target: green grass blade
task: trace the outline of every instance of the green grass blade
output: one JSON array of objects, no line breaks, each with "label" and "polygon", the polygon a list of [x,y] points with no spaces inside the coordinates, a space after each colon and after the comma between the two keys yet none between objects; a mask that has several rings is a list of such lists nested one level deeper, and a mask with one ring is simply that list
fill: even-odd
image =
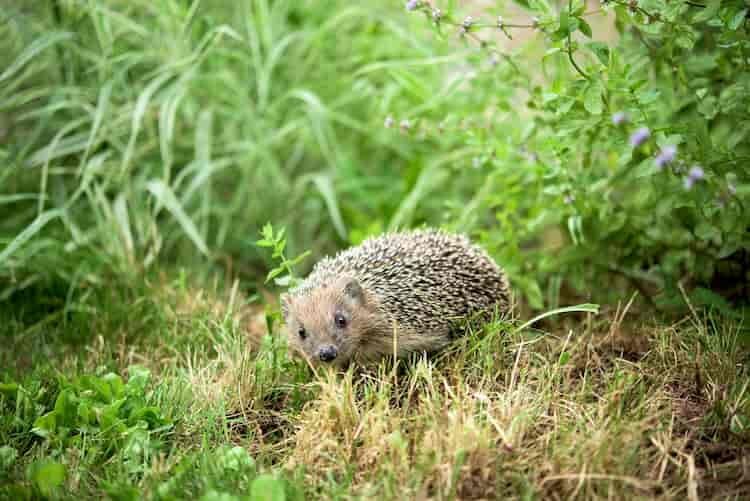
[{"label": "green grass blade", "polygon": [[17,57],[13,63],[0,74],[0,83],[10,78],[19,71],[33,58],[46,49],[64,40],[72,39],[73,34],[68,32],[52,32],[44,35],[33,42]]},{"label": "green grass blade", "polygon": [[315,186],[323,198],[329,213],[330,217],[339,236],[342,240],[346,240],[347,234],[346,228],[341,215],[338,202],[333,184],[330,177],[322,174],[312,175],[311,181]]},{"label": "green grass blade", "polygon": [[60,208],[43,212],[27,227],[13,239],[9,245],[0,253],[0,266],[2,266],[8,258],[22,247],[27,242],[39,233],[48,223],[54,219],[61,217],[63,211]]},{"label": "green grass blade", "polygon": [[595,314],[599,314],[599,305],[597,304],[586,303],[584,304],[554,309],[538,315],[524,323],[515,330],[517,331],[521,331],[537,322],[538,321],[553,316],[564,313],[577,312],[582,312]]},{"label": "green grass blade", "polygon": [[171,188],[160,180],[147,182],[147,190],[156,198],[160,205],[163,205],[172,215],[180,225],[185,233],[204,256],[209,254],[208,248],[203,239],[200,235],[197,228],[191,219],[184,210]]}]

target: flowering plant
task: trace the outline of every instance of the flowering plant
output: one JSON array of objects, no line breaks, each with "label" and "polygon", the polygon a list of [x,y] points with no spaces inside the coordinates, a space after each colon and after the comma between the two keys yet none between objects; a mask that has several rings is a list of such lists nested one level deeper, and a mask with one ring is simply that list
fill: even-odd
[{"label": "flowering plant", "polygon": [[[439,2],[411,1],[405,4],[410,16],[420,12],[447,43],[460,39],[467,45],[470,74],[453,97],[452,121],[463,124],[450,136],[453,146],[470,144],[480,171],[461,175],[480,179],[472,204],[458,208],[457,226],[468,224],[509,265],[512,278],[534,306],[555,302],[566,285],[575,292],[608,290],[613,277],[640,290],[650,301],[666,307],[682,300],[681,286],[693,291],[696,300],[722,305],[717,291],[732,299],[748,299],[750,278],[750,170],[747,166],[750,159],[750,42],[748,36],[748,8],[744,2],[668,2],[660,0],[608,0],[592,11],[580,0],[557,4],[541,0],[518,0],[524,11],[514,21],[500,8],[467,15]],[[502,41],[526,30],[533,36],[527,44],[511,51]],[[613,25],[615,33],[607,42],[599,40]],[[429,123],[429,111],[411,119]],[[541,65],[523,65],[536,54]],[[555,237],[554,227],[564,230]]]}]

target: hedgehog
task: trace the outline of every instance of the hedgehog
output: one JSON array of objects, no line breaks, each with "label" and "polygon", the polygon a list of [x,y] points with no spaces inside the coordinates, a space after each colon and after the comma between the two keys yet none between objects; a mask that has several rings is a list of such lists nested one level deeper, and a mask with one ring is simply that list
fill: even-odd
[{"label": "hedgehog", "polygon": [[368,239],[361,244],[319,261],[308,276],[298,285],[280,296],[281,308],[290,350],[314,365],[325,364],[343,366],[354,360],[366,362],[394,355],[400,359],[414,352],[435,353],[447,345],[467,326],[462,320],[491,318],[493,314],[506,312],[510,306],[510,290],[506,275],[484,250],[470,242],[466,236],[433,229],[424,229],[386,234]]}]

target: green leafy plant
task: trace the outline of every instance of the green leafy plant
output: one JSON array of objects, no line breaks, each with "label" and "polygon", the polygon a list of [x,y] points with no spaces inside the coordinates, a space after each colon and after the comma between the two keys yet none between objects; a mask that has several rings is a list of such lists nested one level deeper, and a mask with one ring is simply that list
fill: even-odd
[{"label": "green leafy plant", "polygon": [[[454,34],[476,48],[466,61],[478,71],[454,97],[453,113],[474,125],[450,129],[453,141],[472,145],[479,175],[459,173],[460,177],[484,178],[487,185],[476,189],[474,203],[455,212],[464,223],[471,223],[498,255],[505,257],[512,277],[533,305],[540,308],[543,298],[554,305],[563,282],[580,292],[598,290],[613,277],[667,308],[681,302],[677,282],[722,286],[732,300],[748,299],[748,269],[750,178],[743,166],[750,154],[750,126],[745,111],[750,103],[750,73],[745,62],[750,46],[747,35],[747,7],[744,2],[666,2],[654,1],[603,1],[600,9],[587,12],[584,2],[517,2],[534,17],[527,21],[507,21],[500,9],[472,18],[430,2],[407,2],[407,10],[423,12],[435,29],[446,38]],[[506,35],[524,30],[534,30],[533,42],[542,47],[541,66],[519,64],[519,56],[504,49],[494,32]],[[617,35],[612,43],[591,40],[596,31],[587,20],[604,15],[613,16]],[[553,251],[538,243],[544,232],[557,226],[566,240]],[[526,90],[526,113],[506,112],[514,98],[508,86]],[[520,117],[524,125],[515,134],[511,122]],[[418,119],[430,120],[431,110],[425,110]],[[482,58],[490,56],[491,64],[482,68]],[[494,221],[484,218],[488,211],[495,213]],[[511,134],[495,134],[501,127]]]},{"label": "green leafy plant", "polygon": [[294,273],[294,267],[301,263],[304,259],[310,255],[310,251],[306,251],[294,258],[290,259],[286,257],[285,252],[287,241],[284,236],[285,227],[275,232],[271,224],[267,223],[261,231],[262,239],[256,241],[256,245],[266,248],[272,248],[272,259],[279,261],[278,266],[270,270],[265,281],[267,283],[272,280],[279,286],[289,286],[294,284],[298,279]]},{"label": "green leafy plant", "polygon": [[117,452],[126,460],[138,465],[162,448],[162,438],[173,426],[172,422],[163,415],[159,408],[148,403],[147,387],[150,379],[150,371],[135,366],[128,368],[129,376],[127,382],[113,372],[100,376],[83,376],[71,383],[63,383],[54,403],[53,409],[35,420],[32,432],[50,442],[53,447],[63,448],[80,444],[84,441],[94,444],[88,448],[88,455],[107,457]]}]

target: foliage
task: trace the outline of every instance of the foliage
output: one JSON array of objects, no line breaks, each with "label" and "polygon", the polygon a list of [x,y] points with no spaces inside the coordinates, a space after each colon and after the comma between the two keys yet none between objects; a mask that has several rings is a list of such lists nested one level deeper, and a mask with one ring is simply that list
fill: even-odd
[{"label": "foliage", "polygon": [[[461,17],[459,12],[426,2],[407,2],[407,10],[420,11],[446,40],[458,35],[477,48],[468,59],[475,73],[454,96],[450,116],[426,110],[413,119],[475,124],[452,130],[452,141],[472,146],[473,163],[479,172],[475,197],[467,208],[459,205],[451,218],[460,224],[477,219],[486,243],[499,255],[534,306],[541,306],[543,298],[535,278],[547,282],[547,302],[556,303],[562,278],[586,295],[597,295],[613,274],[623,277],[649,296],[655,288],[666,306],[678,295],[677,281],[717,285],[729,274],[734,299],[747,299],[747,251],[750,246],[750,179],[745,165],[750,153],[750,125],[746,111],[750,103],[748,11],[744,1],[714,2],[609,1],[587,13],[585,3],[574,1],[556,4],[543,1],[519,2],[534,18],[525,22],[508,21],[502,10],[484,12],[480,18]],[[492,31],[506,34],[532,30],[544,54],[505,52]],[[618,36],[614,43],[595,42],[589,20],[605,14],[614,19]],[[568,239],[554,252],[546,245],[536,245],[536,252],[524,251],[551,225],[560,225]],[[459,163],[456,177],[466,177],[464,163]],[[439,134],[430,122],[430,133]]]},{"label": "foliage", "polygon": [[[628,498],[679,497],[695,488],[701,497],[743,495],[741,458],[749,443],[748,349],[739,322],[717,315],[697,315],[674,326],[658,326],[632,319],[625,327],[619,314],[572,318],[570,313],[546,325],[549,335],[501,321],[470,332],[437,358],[416,357],[397,366],[387,361],[370,368],[353,367],[343,373],[321,370],[316,374],[287,358],[273,322],[271,336],[263,336],[251,354],[248,349],[247,317],[241,305],[225,309],[233,293],[207,298],[202,290],[183,289],[184,277],[156,289],[140,288],[139,302],[150,300],[164,311],[153,320],[154,336],[141,338],[119,331],[141,327],[103,325],[101,348],[63,350],[68,342],[59,336],[39,340],[35,357],[0,369],[0,499],[70,498],[247,500],[370,497],[399,500],[428,490],[436,497],[545,497]],[[124,365],[130,358],[140,360],[142,367]],[[211,349],[204,349],[204,336],[211,337]],[[641,334],[636,337],[623,333],[626,328]],[[660,474],[664,460],[672,465]],[[23,339],[8,338],[13,347]]]},{"label": "foliage", "polygon": [[[0,221],[0,272],[8,283],[4,296],[37,280],[63,279],[75,294],[84,282],[111,271],[125,275],[166,262],[242,262],[238,269],[248,279],[264,264],[251,239],[265,220],[285,228],[290,251],[296,255],[308,248],[316,256],[379,231],[429,223],[464,231],[479,239],[506,268],[515,286],[534,308],[557,307],[562,289],[604,301],[613,277],[670,307],[679,298],[677,281],[719,291],[733,301],[746,295],[749,181],[744,163],[748,157],[747,7],[740,1],[707,4],[611,1],[590,12],[583,3],[519,2],[525,10],[511,21],[500,8],[467,18],[450,3],[407,2],[407,13],[393,5],[250,0],[220,7],[209,2],[168,2],[154,10],[141,1],[94,6],[76,1],[12,8],[3,27],[2,121],[7,146],[0,152],[6,164],[0,203],[10,216]],[[534,36],[514,50],[506,49],[501,39],[529,32]],[[720,307],[715,296],[697,295],[692,300]],[[611,31],[613,21],[618,36],[606,44],[596,36]],[[430,24],[440,39],[429,39]]]},{"label": "foliage", "polygon": [[[378,74],[363,75],[360,70],[372,61],[424,56],[424,44],[396,22],[392,10],[337,1],[313,2],[251,0],[228,4],[171,0],[154,7],[151,2],[114,1],[103,5],[74,0],[17,4],[3,13],[1,56],[4,70],[0,84],[0,128],[4,137],[0,154],[6,167],[0,175],[0,245],[0,275],[6,284],[4,297],[37,281],[63,280],[77,294],[84,283],[113,272],[128,277],[166,262],[194,263],[238,261],[245,278],[254,279],[261,262],[252,238],[268,219],[287,228],[291,249],[332,250],[366,214],[396,205],[407,189],[406,183],[392,180],[396,165],[411,154],[401,145],[391,143],[384,131],[373,131],[369,121],[381,114],[380,96],[396,86]],[[346,49],[336,40],[349,39]]]},{"label": "foliage", "polygon": [[[235,499],[551,497],[610,498],[747,497],[744,466],[750,420],[746,315],[733,304],[747,290],[748,206],[748,7],[740,0],[679,3],[657,0],[611,0],[589,12],[576,1],[519,0],[519,12],[507,4],[475,8],[465,2],[304,0],[46,1],[5,3],[0,15],[0,401],[0,499]],[[467,334],[440,356],[316,374],[287,356],[276,310],[259,306],[264,281],[287,287],[322,255],[376,233],[426,224],[470,233],[502,264],[528,304],[541,311],[532,331],[527,323],[491,323]],[[606,305],[634,286],[663,307],[679,298],[691,315],[675,324],[636,319]],[[595,319],[593,304],[569,308],[571,293],[604,305]]]},{"label": "foliage", "polygon": [[93,458],[101,454],[105,457],[116,449],[124,449],[124,461],[141,460],[141,454],[147,458],[160,448],[158,437],[172,427],[172,423],[164,417],[158,408],[148,404],[145,392],[150,376],[149,371],[132,366],[128,371],[130,376],[126,384],[117,374],[109,373],[99,377],[85,375],[73,384],[63,383],[56,398],[53,409],[35,420],[32,432],[48,440],[51,446],[63,448],[79,445],[87,440],[98,445],[89,447],[88,452]]},{"label": "foliage", "polygon": [[[287,286],[291,284],[295,281],[294,268],[311,253],[308,251],[292,259],[286,257],[285,252],[287,241],[284,236],[285,230],[284,228],[275,232],[272,225],[269,223],[263,226],[261,233],[262,238],[255,243],[260,247],[271,248],[272,252],[271,258],[279,261],[279,265],[268,272],[266,279],[266,283],[273,279],[276,284],[282,286]],[[283,272],[283,276],[279,277]]]}]

